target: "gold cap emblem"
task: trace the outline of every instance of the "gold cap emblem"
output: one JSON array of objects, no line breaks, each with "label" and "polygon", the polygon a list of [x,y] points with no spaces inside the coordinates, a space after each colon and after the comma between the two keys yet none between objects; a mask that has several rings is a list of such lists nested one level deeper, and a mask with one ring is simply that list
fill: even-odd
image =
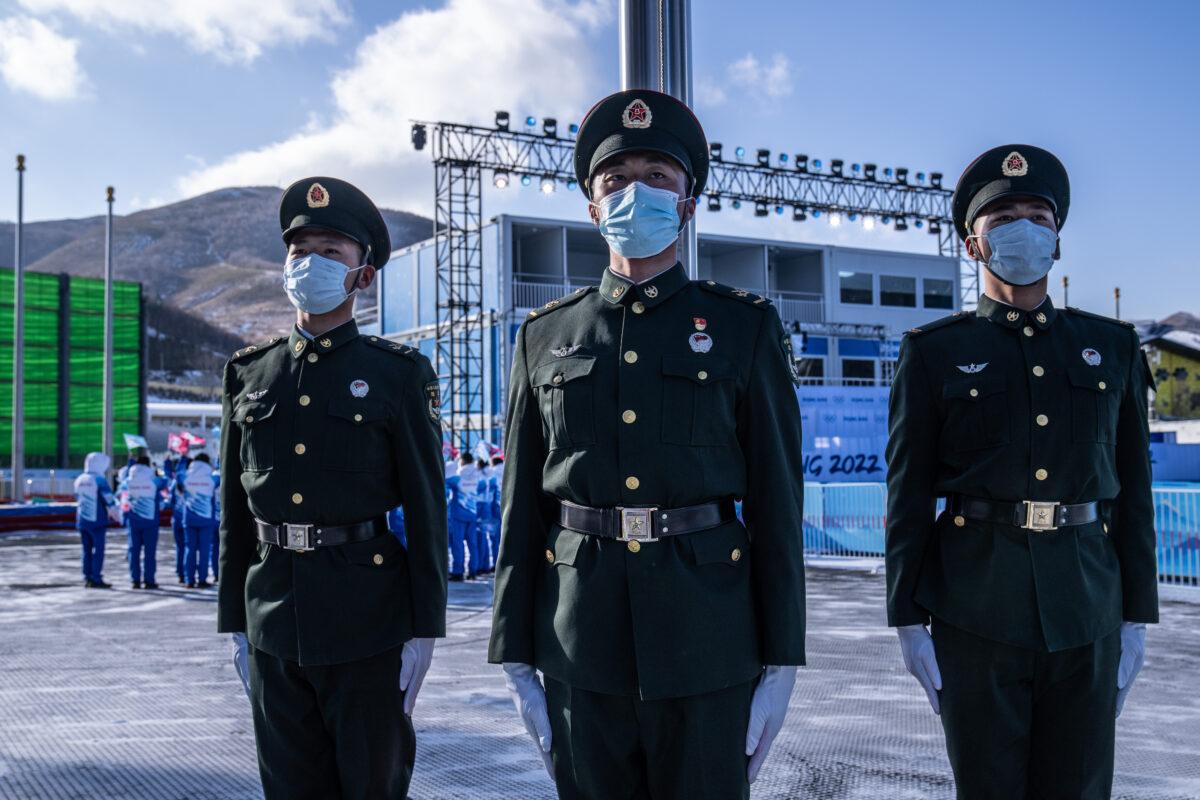
[{"label": "gold cap emblem", "polygon": [[622,117],[622,122],[625,128],[640,129],[645,129],[650,127],[652,122],[652,114],[650,109],[645,102],[640,99],[635,99],[625,108]]},{"label": "gold cap emblem", "polygon": [[1017,151],[1014,151],[1006,156],[1002,165],[1002,172],[1005,177],[1016,177],[1025,176],[1028,172],[1028,163],[1024,156]]},{"label": "gold cap emblem", "polygon": [[330,196],[327,190],[319,183],[315,183],[310,186],[306,196],[307,205],[311,208],[322,208],[327,207],[330,203]]}]

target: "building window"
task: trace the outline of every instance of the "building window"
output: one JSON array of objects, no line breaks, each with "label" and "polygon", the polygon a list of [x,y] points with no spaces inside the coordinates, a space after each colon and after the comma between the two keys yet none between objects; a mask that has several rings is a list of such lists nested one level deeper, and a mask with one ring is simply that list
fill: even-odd
[{"label": "building window", "polygon": [[874,303],[872,277],[870,273],[839,271],[840,299],[841,303],[870,305]]},{"label": "building window", "polygon": [[916,307],[916,278],[912,277],[889,276],[883,275],[880,279],[880,302],[883,306]]},{"label": "building window", "polygon": [[954,305],[954,281],[946,279],[925,278],[923,282],[924,295],[923,299],[924,307],[931,309],[952,309]]},{"label": "building window", "polygon": [[803,357],[797,360],[797,370],[802,384],[819,384],[823,383],[824,375],[824,367],[825,359],[822,357]]},{"label": "building window", "polygon": [[848,385],[866,385],[873,384],[875,379],[875,360],[843,358],[841,362],[843,382]]}]

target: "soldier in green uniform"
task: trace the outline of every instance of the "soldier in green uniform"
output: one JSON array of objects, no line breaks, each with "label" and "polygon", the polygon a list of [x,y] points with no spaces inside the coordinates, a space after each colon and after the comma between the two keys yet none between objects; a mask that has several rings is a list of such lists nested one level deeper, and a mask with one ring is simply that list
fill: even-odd
[{"label": "soldier in green uniform", "polygon": [[[676,240],[706,182],[709,154],[703,131],[687,106],[662,93],[638,90],[615,93],[592,108],[579,129],[574,164],[591,216],[610,247],[610,264],[598,283],[531,312],[517,334],[508,405],[502,523],[489,660],[501,664],[527,729],[537,742],[562,798],[743,799],[783,721],[798,665],[804,664],[805,615],[803,562],[801,433],[790,342],[767,298],[706,280],[691,281],[676,256]],[[744,499],[744,524],[735,516],[734,501]]]},{"label": "soldier in green uniform", "polygon": [[[354,293],[367,289],[390,256],[390,237],[380,212],[360,190],[341,180],[316,176],[299,181],[283,192],[279,221],[288,250],[283,286],[297,313],[292,333],[236,352],[225,368],[222,431],[221,575],[218,611],[219,631],[233,633],[235,662],[251,700],[263,789],[267,798],[405,798],[416,751],[410,713],[432,656],[434,638],[445,635],[447,539],[436,378],[428,360],[409,347],[359,333],[353,318]],[[386,528],[387,511],[403,504],[408,549]]]},{"label": "soldier in green uniform", "polygon": [[[975,312],[961,312],[909,332],[903,342],[891,396],[886,547],[889,625],[898,627],[905,665],[921,683],[935,712],[940,713],[960,798],[1107,798],[1111,792],[1115,720],[1144,658],[1145,624],[1157,621],[1156,561],[1146,403],[1152,380],[1132,325],[1070,308],[1056,309],[1047,294],[1047,274],[1059,254],[1058,233],[1066,219],[1070,200],[1067,173],[1055,155],[1034,146],[1007,145],[987,151],[966,169],[953,196],[954,223],[971,257],[984,265],[984,293]],[[940,496],[947,505],[935,520],[935,503]]]}]

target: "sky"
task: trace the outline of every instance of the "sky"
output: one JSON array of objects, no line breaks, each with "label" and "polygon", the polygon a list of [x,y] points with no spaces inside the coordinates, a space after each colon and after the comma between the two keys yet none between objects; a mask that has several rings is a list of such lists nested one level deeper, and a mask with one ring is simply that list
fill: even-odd
[{"label": "sky", "polygon": [[[106,184],[116,186],[116,212],[127,213],[231,185],[285,185],[308,174],[333,174],[355,182],[380,204],[432,216],[433,175],[428,152],[414,152],[409,140],[410,119],[491,123],[494,110],[577,121],[595,100],[619,88],[616,0],[433,0],[425,2],[320,0],[0,0],[0,167],[17,153],[26,154],[26,220],[102,214]],[[1112,314],[1112,287],[1121,286],[1123,318],[1161,318],[1180,309],[1200,314],[1200,270],[1193,255],[1192,186],[1191,148],[1199,143],[1200,3],[1178,0],[1136,4],[1108,0],[1004,3],[757,0],[692,0],[695,107],[711,142],[780,151],[944,172],[949,183],[982,151],[1006,143],[1033,143],[1057,153],[1071,173],[1072,203],[1051,285],[1057,302],[1061,275],[1071,277],[1070,304]],[[699,213],[700,231],[933,253],[935,239],[923,232],[756,217],[727,208],[719,214]],[[587,207],[580,193],[487,188],[484,215],[509,212],[585,220]],[[0,192],[0,221],[16,218],[15,174]]]}]

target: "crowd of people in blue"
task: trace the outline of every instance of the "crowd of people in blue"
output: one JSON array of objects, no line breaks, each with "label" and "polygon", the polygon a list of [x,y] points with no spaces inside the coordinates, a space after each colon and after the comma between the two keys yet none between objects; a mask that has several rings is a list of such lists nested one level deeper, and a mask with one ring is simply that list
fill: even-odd
[{"label": "crowd of people in blue", "polygon": [[[117,473],[115,492],[106,475],[112,462],[106,454],[95,452],[86,455],[84,471],[73,483],[77,504],[76,527],[81,537],[83,578],[85,588],[111,588],[102,575],[107,530],[111,523],[124,525],[128,536],[127,559],[132,589],[157,589],[157,547],[162,511],[169,508],[175,549],[175,570],[178,583],[190,589],[207,589],[218,580],[220,502],[219,497],[220,476],[207,453],[201,452],[193,458],[174,453],[157,468],[145,452],[134,453]],[[447,447],[445,465],[451,581],[473,580],[493,572],[500,536],[500,488],[503,471],[503,457],[499,450],[482,442],[473,452],[458,452]],[[389,528],[405,544],[403,510],[399,506],[388,515]]]}]

